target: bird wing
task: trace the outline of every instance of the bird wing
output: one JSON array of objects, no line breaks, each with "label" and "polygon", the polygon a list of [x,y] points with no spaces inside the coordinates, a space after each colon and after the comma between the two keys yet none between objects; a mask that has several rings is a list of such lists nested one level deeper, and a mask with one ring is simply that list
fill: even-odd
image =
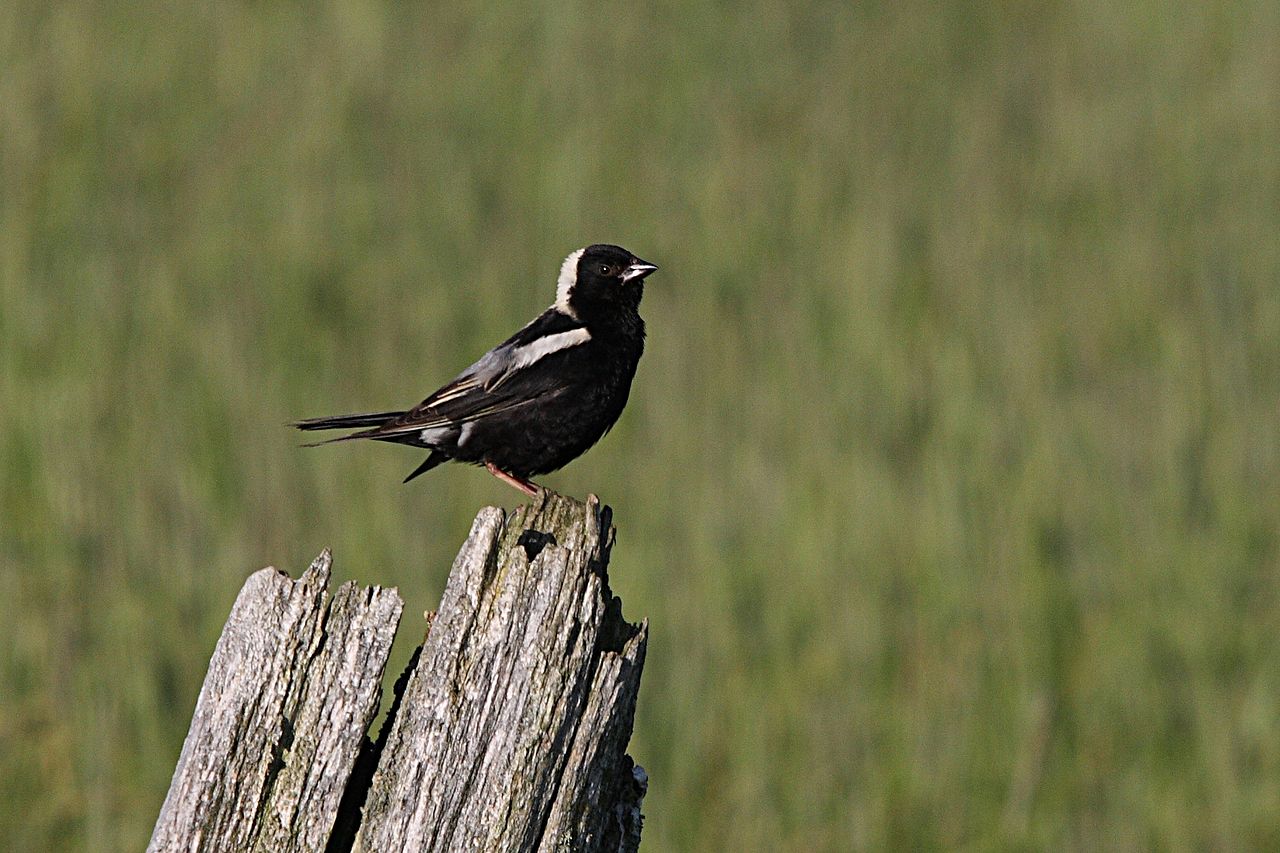
[{"label": "bird wing", "polygon": [[563,387],[563,376],[555,369],[559,360],[551,357],[587,343],[591,335],[580,322],[553,307],[549,309],[506,341],[490,351],[456,377],[402,416],[367,434],[374,438],[410,433],[474,421],[559,393]]}]

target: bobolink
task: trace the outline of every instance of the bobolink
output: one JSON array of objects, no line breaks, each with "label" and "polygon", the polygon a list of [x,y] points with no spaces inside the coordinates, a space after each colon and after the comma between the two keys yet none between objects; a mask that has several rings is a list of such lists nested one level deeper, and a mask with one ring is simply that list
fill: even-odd
[{"label": "bobolink", "polygon": [[303,430],[365,428],[325,443],[364,438],[399,443],[430,450],[428,458],[405,478],[406,482],[450,459],[484,466],[498,478],[533,497],[539,488],[528,478],[559,469],[592,447],[614,424],[623,410],[644,344],[645,326],[638,312],[645,278],[658,268],[620,247],[599,243],[571,253],[561,265],[555,304],[411,410],[335,416],[299,421],[294,425]]}]

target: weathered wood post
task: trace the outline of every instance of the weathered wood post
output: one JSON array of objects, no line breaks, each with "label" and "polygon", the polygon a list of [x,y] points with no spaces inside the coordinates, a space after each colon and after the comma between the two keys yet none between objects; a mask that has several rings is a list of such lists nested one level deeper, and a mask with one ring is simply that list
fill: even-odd
[{"label": "weathered wood post", "polygon": [[150,851],[533,850],[633,851],[638,847],[646,776],[627,754],[646,643],[647,624],[628,625],[608,586],[606,570],[614,536],[610,511],[591,496],[586,503],[548,493],[509,515],[492,506],[479,513],[451,571],[438,613],[404,675],[376,744],[365,736],[378,707],[381,681],[403,605],[395,591],[347,583],[329,598],[330,557],[325,551],[296,582],[270,568],[254,573],[244,585],[216,648],[173,779],[149,844]]}]

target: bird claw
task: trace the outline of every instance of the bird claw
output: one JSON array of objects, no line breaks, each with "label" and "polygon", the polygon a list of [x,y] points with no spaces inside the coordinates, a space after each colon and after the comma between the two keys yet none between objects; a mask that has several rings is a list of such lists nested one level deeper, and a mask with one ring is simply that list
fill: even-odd
[{"label": "bird claw", "polygon": [[536,484],[503,471],[487,460],[484,467],[495,477],[532,498],[537,498],[543,489]]}]

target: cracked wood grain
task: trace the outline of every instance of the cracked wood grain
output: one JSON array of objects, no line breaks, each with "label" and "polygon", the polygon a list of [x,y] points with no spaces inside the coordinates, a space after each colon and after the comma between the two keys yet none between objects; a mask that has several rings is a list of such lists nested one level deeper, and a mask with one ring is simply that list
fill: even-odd
[{"label": "cracked wood grain", "polygon": [[586,504],[548,493],[507,519],[499,509],[482,510],[454,566],[439,610],[409,683],[370,790],[355,850],[634,850],[639,838],[644,775],[626,754],[644,657],[648,625],[630,625],[622,619],[620,603],[609,591],[605,571],[614,538],[609,512],[592,496]]},{"label": "cracked wood grain", "polygon": [[606,570],[615,535],[608,508],[547,493],[509,516],[496,507],[481,510],[455,562],[430,632],[398,682],[392,709],[375,746],[365,736],[379,705],[380,684],[403,604],[395,591],[346,584],[330,599],[326,591],[332,565],[326,550],[296,582],[270,568],[251,575],[238,597],[214,654],[149,850],[366,851],[401,850],[546,850],[633,851],[638,847],[647,777],[626,753],[645,654],[647,624],[629,625],[608,586]]},{"label": "cracked wood grain", "polygon": [[403,605],[395,590],[344,584],[330,600],[327,592],[332,560],[326,549],[297,581],[269,567],[253,574],[242,588],[216,647],[176,769],[148,848],[152,851],[322,850],[328,840],[351,770],[379,704],[381,679]]}]

